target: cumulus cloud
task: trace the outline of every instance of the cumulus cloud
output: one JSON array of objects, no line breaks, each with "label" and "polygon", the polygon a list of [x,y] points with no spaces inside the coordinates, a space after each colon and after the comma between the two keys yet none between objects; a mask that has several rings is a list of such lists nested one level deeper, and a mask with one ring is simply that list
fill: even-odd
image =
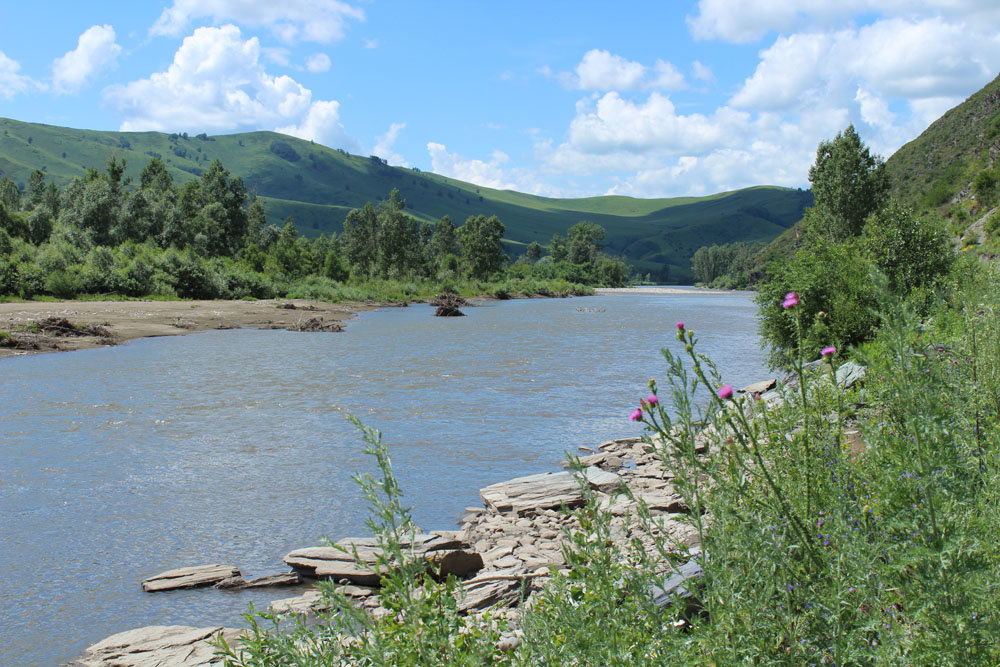
[{"label": "cumulus cloud", "polygon": [[[650,67],[600,49],[590,49],[583,57],[573,73],[565,72],[555,75],[566,87],[584,90],[605,91],[630,91],[651,89],[674,90],[684,88],[686,84],[684,77],[672,63],[660,60]],[[553,76],[551,69],[546,66],[538,70],[545,76]]]},{"label": "cumulus cloud", "polygon": [[24,91],[35,84],[30,77],[20,74],[20,64],[16,61],[10,58],[0,51],[0,93],[4,98],[9,99],[15,95]]},{"label": "cumulus cloud", "polygon": [[215,23],[231,22],[254,27],[268,27],[280,39],[290,43],[302,40],[325,43],[343,39],[346,23],[350,20],[364,20],[364,13],[361,9],[337,0],[284,0],[277,2],[270,0],[173,0],[171,6],[165,9],[150,30],[151,34],[178,36],[182,34],[193,20],[210,17]]},{"label": "cumulus cloud", "polygon": [[393,151],[392,146],[395,142],[400,132],[406,127],[406,123],[392,123],[386,133],[376,138],[376,143],[372,153],[386,160],[391,164],[404,167],[409,167],[403,156]]},{"label": "cumulus cloud", "polygon": [[637,102],[621,97],[617,92],[610,92],[599,98],[592,107],[586,99],[578,104],[576,117],[571,121],[569,128],[569,143],[576,148],[593,153],[660,151],[666,153],[701,151],[728,144],[737,139],[738,127],[746,125],[749,115],[726,107],[719,108],[711,117],[700,114],[678,115],[671,99],[659,93],[651,93],[645,102]]},{"label": "cumulus cloud", "polygon": [[432,169],[436,173],[456,179],[499,190],[509,189],[514,190],[518,189],[518,184],[505,173],[503,165],[509,161],[509,157],[501,151],[495,151],[488,162],[482,160],[465,158],[457,153],[449,153],[445,145],[429,141],[427,148],[432,164]]},{"label": "cumulus cloud", "polygon": [[308,71],[315,73],[320,73],[328,71],[331,67],[331,61],[328,55],[324,53],[318,53],[308,57],[306,64]]},{"label": "cumulus cloud", "polygon": [[75,93],[104,69],[115,65],[118,56],[122,49],[117,43],[114,29],[109,25],[94,25],[79,36],[77,48],[54,60],[52,65],[54,90],[58,93]]},{"label": "cumulus cloud", "polygon": [[339,103],[335,101],[318,101],[311,104],[303,120],[299,123],[276,128],[277,132],[316,142],[330,147],[341,148],[357,153],[361,153],[361,147],[358,141],[348,135],[339,118]]},{"label": "cumulus cloud", "polygon": [[339,104],[335,101],[313,101],[311,92],[289,76],[269,76],[261,63],[261,47],[256,37],[244,41],[237,26],[227,25],[217,28],[209,27],[199,28],[184,40],[166,71],[154,73],[150,77],[106,89],[105,101],[124,115],[121,131],[155,130],[162,131],[190,130],[211,131],[242,129],[273,129],[333,146],[357,150],[359,143],[346,135],[339,121]]},{"label": "cumulus cloud", "polygon": [[869,13],[884,18],[896,17],[914,19],[937,17],[967,22],[971,26],[1000,22],[1000,6],[993,0],[839,0],[833,3],[826,0],[699,0],[697,13],[687,18],[688,27],[695,39],[715,39],[736,43],[743,43],[758,40],[770,32],[821,31],[844,27],[853,22],[855,15]]}]

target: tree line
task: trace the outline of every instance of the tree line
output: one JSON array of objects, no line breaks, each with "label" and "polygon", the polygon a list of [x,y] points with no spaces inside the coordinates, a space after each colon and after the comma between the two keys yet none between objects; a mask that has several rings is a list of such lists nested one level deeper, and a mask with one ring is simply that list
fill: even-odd
[{"label": "tree line", "polygon": [[300,284],[360,284],[370,281],[416,281],[449,285],[460,281],[558,280],[595,285],[625,285],[629,273],[623,261],[599,254],[604,230],[590,222],[573,226],[566,240],[557,238],[546,257],[537,243],[528,245],[515,262],[503,237],[506,228],[496,216],[471,216],[459,227],[446,216],[433,223],[408,216],[402,195],[394,189],[385,200],[349,211],[340,234],[309,239],[298,234],[291,217],[280,226],[269,223],[262,201],[216,159],[198,178],[178,186],[161,158],[153,158],[142,168],[137,184],[125,175],[125,161],[111,156],[103,172],[93,167],[60,189],[36,169],[22,188],[6,177],[0,179],[0,294],[31,298],[40,294],[68,298],[84,294],[156,295],[186,298],[265,298],[295,294]]}]

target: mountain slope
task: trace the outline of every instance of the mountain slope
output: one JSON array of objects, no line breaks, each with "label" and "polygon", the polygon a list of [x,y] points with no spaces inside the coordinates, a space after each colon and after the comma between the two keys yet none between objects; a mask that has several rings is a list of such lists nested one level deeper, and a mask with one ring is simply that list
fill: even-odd
[{"label": "mountain slope", "polygon": [[565,234],[569,227],[585,218],[607,229],[607,251],[624,256],[639,271],[681,282],[691,281],[690,256],[702,245],[743,240],[771,240],[797,221],[811,201],[810,192],[783,188],[759,187],[697,198],[643,199],[615,196],[559,200],[510,191],[494,190],[419,170],[389,166],[379,159],[352,155],[307,141],[271,132],[192,137],[151,132],[133,133],[80,130],[0,119],[0,173],[23,185],[32,170],[39,168],[60,187],[89,167],[103,167],[112,153],[128,161],[127,174],[135,179],[151,157],[162,157],[178,184],[196,178],[216,157],[261,197],[272,223],[292,215],[300,232],[310,235],[340,231],[348,210],[383,198],[396,187],[406,200],[409,214],[429,222],[447,214],[458,225],[471,215],[496,215],[506,224],[506,238],[515,244],[547,243],[554,233]]},{"label": "mountain slope", "polygon": [[967,186],[981,169],[987,166],[993,154],[1000,150],[1000,75],[991,82],[930,125],[922,134],[899,149],[887,160],[886,167],[891,179],[894,196],[918,209],[934,207],[945,203]]}]

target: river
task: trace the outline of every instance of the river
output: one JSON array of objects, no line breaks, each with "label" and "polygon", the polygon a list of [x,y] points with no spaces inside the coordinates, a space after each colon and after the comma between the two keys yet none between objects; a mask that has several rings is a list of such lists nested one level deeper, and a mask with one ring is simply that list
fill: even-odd
[{"label": "river", "polygon": [[203,590],[145,594],[138,584],[143,578],[171,568],[210,563],[235,564],[248,578],[286,570],[280,560],[287,551],[331,538],[365,534],[366,511],[350,476],[372,470],[348,413],[383,431],[407,502],[423,529],[453,529],[467,505],[479,505],[478,488],[517,476],[555,470],[567,451],[642,432],[626,415],[646,393],[646,380],[665,374],[660,348],[678,349],[673,324],[681,319],[701,337],[701,349],[717,361],[726,381],[738,387],[768,376],[759,348],[752,296],[741,292],[606,294],[588,298],[491,302],[466,310],[467,318],[434,318],[424,305],[362,313],[340,334],[239,330],[135,341],[119,347],[0,360],[0,582],[0,665],[50,665],[73,659],[88,645],[116,632],[149,624],[235,625],[251,600],[259,607],[297,591],[284,589],[243,592]]}]

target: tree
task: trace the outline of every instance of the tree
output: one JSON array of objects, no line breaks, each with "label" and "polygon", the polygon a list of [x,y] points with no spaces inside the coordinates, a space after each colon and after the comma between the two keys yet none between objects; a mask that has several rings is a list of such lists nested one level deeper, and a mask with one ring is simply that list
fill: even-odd
[{"label": "tree", "polygon": [[375,267],[376,251],[377,253],[378,214],[372,203],[368,201],[362,209],[352,209],[345,218],[343,233],[340,238],[345,255],[356,275],[370,276]]},{"label": "tree", "polygon": [[492,274],[499,271],[506,259],[502,244],[502,239],[505,229],[504,225],[495,215],[488,218],[481,215],[469,217],[463,226],[458,230],[463,262],[467,271],[472,278],[485,280]]},{"label": "tree", "polygon": [[569,258],[572,263],[579,264],[593,264],[602,246],[600,242],[605,238],[605,229],[593,222],[581,221],[572,226],[567,233],[569,244]]},{"label": "tree", "polygon": [[20,210],[21,196],[21,192],[15,183],[7,177],[3,177],[0,181],[0,202],[10,211],[15,211]]},{"label": "tree", "polygon": [[430,244],[430,253],[432,261],[432,265],[439,265],[442,258],[449,254],[453,255],[457,255],[459,251],[456,229],[449,216],[445,215],[434,225],[434,229]]},{"label": "tree", "polygon": [[565,240],[557,233],[553,234],[553,235],[549,245],[549,254],[554,262],[559,262],[567,260],[569,255],[569,250]]},{"label": "tree", "polygon": [[888,175],[881,157],[871,155],[868,147],[863,144],[852,124],[831,141],[823,141],[818,145],[816,163],[808,170],[816,207],[823,210],[830,215],[823,218],[826,228],[816,230],[822,235],[835,240],[859,235],[868,216],[877,210],[887,195],[889,187]]},{"label": "tree", "polygon": [[525,256],[529,261],[534,262],[540,258],[541,254],[541,248],[540,244],[536,241],[532,241],[527,247],[525,252]]},{"label": "tree", "polygon": [[45,175],[40,169],[34,169],[29,176],[25,205],[26,210],[32,210],[44,202],[46,188]]},{"label": "tree", "polygon": [[942,224],[919,218],[909,209],[892,198],[881,210],[871,217],[864,230],[863,238],[865,251],[877,267],[887,278],[889,289],[899,295],[905,295],[922,286],[933,283],[950,271],[954,258],[954,253]]}]

